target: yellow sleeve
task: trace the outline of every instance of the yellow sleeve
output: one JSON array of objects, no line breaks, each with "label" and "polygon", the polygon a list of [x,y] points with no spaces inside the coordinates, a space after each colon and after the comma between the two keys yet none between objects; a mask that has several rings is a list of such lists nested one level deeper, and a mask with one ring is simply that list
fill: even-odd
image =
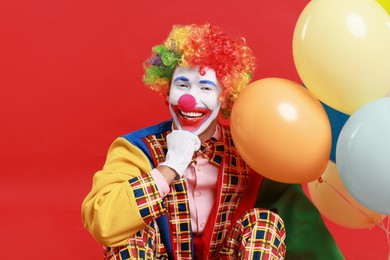
[{"label": "yellow sleeve", "polygon": [[136,201],[133,190],[129,182],[129,180],[142,174],[147,174],[152,170],[148,159],[142,151],[123,138],[119,138],[114,141],[109,150],[104,167],[94,175],[92,189],[82,203],[82,218],[84,226],[88,229],[97,241],[104,245],[113,247],[126,244],[127,239],[141,229],[145,224]]}]

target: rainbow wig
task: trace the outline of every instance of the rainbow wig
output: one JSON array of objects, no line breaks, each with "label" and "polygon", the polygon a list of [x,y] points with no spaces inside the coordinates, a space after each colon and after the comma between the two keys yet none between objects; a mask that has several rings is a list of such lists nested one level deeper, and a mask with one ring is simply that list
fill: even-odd
[{"label": "rainbow wig", "polygon": [[238,95],[249,83],[252,77],[255,67],[255,59],[250,48],[247,46],[244,38],[230,39],[219,27],[211,26],[210,24],[198,25],[175,25],[164,43],[153,47],[152,50],[152,56],[144,62],[145,73],[143,79],[146,86],[165,97],[169,94],[169,91],[172,75],[176,66],[199,66],[201,75],[205,73],[205,67],[209,67],[215,70],[217,78],[222,87],[222,92],[220,97],[221,105],[221,113],[225,118],[229,116],[231,111],[232,106]]}]

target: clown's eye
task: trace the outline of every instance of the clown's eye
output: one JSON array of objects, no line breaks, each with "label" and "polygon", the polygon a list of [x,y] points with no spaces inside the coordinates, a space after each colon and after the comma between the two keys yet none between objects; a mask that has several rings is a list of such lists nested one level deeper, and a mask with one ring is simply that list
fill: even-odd
[{"label": "clown's eye", "polygon": [[203,86],[202,85],[201,90],[205,91],[209,92],[207,91],[211,91],[214,89],[210,86],[205,85],[207,86]]},{"label": "clown's eye", "polygon": [[176,85],[177,87],[182,88],[188,88],[188,84],[184,82],[177,82]]}]

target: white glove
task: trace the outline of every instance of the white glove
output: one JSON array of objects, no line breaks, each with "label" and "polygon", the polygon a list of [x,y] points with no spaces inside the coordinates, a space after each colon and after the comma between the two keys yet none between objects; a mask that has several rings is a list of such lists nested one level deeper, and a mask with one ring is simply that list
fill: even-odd
[{"label": "white glove", "polygon": [[195,151],[199,150],[201,143],[197,135],[195,135],[190,132],[183,130],[173,130],[167,137],[167,146],[168,150],[165,162],[158,164],[161,165],[167,166],[176,171],[179,176],[182,177],[186,169],[191,162],[193,155]]}]

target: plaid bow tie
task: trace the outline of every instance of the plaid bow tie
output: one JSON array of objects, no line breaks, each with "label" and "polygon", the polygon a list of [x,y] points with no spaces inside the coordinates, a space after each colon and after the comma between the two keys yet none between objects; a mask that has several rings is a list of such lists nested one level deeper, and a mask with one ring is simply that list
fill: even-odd
[{"label": "plaid bow tie", "polygon": [[224,151],[224,143],[221,141],[219,141],[215,138],[213,137],[202,143],[200,148],[199,151],[195,152],[192,160],[196,162],[196,158],[199,154],[203,157],[209,160],[210,163],[218,167],[221,165],[223,157]]}]

